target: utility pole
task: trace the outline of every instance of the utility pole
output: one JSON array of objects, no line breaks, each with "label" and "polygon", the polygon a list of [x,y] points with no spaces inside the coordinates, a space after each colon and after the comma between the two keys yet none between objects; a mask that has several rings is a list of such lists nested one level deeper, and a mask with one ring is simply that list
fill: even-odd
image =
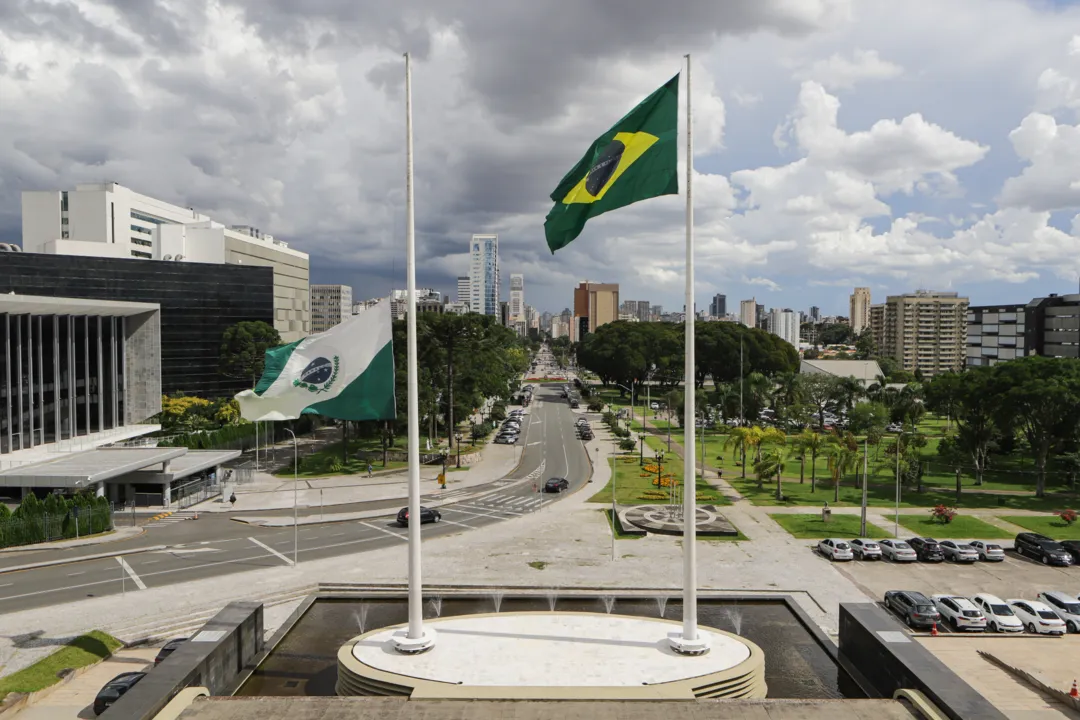
[{"label": "utility pole", "polygon": [[862,491],[860,537],[866,537],[867,533],[867,511],[868,489],[868,434],[864,439],[864,473]]}]

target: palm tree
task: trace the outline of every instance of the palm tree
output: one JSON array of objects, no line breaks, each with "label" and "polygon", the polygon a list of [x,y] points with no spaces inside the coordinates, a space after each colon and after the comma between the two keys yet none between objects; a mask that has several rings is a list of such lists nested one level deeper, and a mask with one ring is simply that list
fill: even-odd
[{"label": "palm tree", "polygon": [[[760,372],[752,372],[745,378],[745,391],[751,400],[750,405],[759,410],[764,407],[770,396],[773,386],[772,381]],[[757,419],[756,416],[751,419]]]},{"label": "palm tree", "polygon": [[810,453],[811,457],[811,493],[814,493],[816,489],[816,458],[820,454],[828,447],[829,443],[828,439],[823,435],[807,429],[798,437],[797,441],[803,453]]},{"label": "palm tree", "polygon": [[731,410],[738,405],[737,404],[739,393],[738,387],[732,382],[717,384],[714,391],[714,401],[719,407],[724,416],[725,421],[728,425],[734,414]]},{"label": "palm tree", "polygon": [[776,480],[776,498],[778,502],[783,500],[782,485],[782,471],[784,466],[785,452],[782,446],[773,446],[763,452],[760,459],[755,464],[755,470],[759,483],[759,489],[763,487],[764,481],[775,476]]},{"label": "palm tree", "polygon": [[786,416],[786,411],[800,400],[801,390],[801,384],[800,377],[796,372],[783,372],[777,377],[772,400],[773,406],[779,416]]},{"label": "palm tree", "polygon": [[839,403],[843,405],[846,411],[850,412],[858,398],[865,394],[865,390],[863,384],[857,379],[853,377],[840,377],[837,386],[837,393],[836,398]]},{"label": "palm tree", "polygon": [[741,427],[736,427],[731,430],[723,446],[725,451],[730,447],[737,450],[741,453],[742,474],[742,478],[746,478],[746,451],[753,428]]},{"label": "palm tree", "polygon": [[858,451],[849,447],[846,443],[833,441],[829,446],[827,450],[830,471],[832,475],[834,490],[834,502],[839,502],[839,484],[842,476],[856,467],[859,459]]}]

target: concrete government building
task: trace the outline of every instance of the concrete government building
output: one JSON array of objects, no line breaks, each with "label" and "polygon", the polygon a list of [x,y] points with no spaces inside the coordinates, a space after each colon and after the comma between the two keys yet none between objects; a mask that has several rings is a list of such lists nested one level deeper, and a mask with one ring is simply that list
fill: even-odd
[{"label": "concrete government building", "polygon": [[226,226],[197,211],[144,195],[116,183],[78,185],[71,191],[23,191],[22,196],[22,247],[25,252],[87,257],[97,257],[269,267],[273,269],[273,323],[285,343],[298,340],[309,334],[309,256],[251,226]]}]

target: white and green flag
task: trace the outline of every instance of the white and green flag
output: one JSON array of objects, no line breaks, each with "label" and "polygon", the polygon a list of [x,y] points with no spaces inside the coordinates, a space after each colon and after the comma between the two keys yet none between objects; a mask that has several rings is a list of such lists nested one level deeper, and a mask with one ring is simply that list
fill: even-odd
[{"label": "white and green flag", "polygon": [[384,300],[323,333],[313,335],[293,343],[266,351],[264,371],[254,390],[247,390],[236,395],[242,418],[251,421],[294,419],[305,413],[352,421],[394,419],[396,415],[394,357],[392,343],[392,324],[389,300]]}]

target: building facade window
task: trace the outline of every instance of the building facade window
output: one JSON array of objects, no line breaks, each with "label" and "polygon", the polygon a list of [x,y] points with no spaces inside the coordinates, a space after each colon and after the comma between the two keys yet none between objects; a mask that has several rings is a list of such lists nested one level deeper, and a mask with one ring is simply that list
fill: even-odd
[{"label": "building facade window", "polygon": [[133,257],[148,259],[152,259],[152,254],[135,250],[131,250],[130,252]]},{"label": "building facade window", "polygon": [[133,210],[129,213],[131,218],[145,222],[157,225],[167,224],[167,221],[147,215],[137,211]]}]

